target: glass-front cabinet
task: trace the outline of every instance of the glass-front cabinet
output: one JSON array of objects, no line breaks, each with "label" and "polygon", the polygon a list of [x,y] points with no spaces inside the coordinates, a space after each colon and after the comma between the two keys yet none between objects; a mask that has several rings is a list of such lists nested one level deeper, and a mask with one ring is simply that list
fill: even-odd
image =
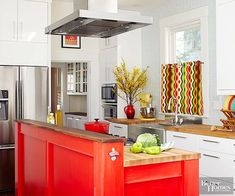
[{"label": "glass-front cabinet", "polygon": [[87,77],[88,63],[86,62],[76,62],[74,63],[67,63],[67,94],[70,95],[86,95],[87,93]]}]

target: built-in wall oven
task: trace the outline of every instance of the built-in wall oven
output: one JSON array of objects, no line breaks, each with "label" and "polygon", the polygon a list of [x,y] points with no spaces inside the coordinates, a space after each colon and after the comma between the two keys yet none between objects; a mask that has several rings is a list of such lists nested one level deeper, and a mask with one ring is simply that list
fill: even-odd
[{"label": "built-in wall oven", "polygon": [[115,104],[103,103],[102,108],[103,106],[103,111],[104,119],[107,119],[105,120],[112,118],[117,118],[117,105]]},{"label": "built-in wall oven", "polygon": [[107,84],[103,84],[101,88],[101,95],[103,111],[103,117],[104,119],[117,118],[117,85],[114,83],[105,83]]}]

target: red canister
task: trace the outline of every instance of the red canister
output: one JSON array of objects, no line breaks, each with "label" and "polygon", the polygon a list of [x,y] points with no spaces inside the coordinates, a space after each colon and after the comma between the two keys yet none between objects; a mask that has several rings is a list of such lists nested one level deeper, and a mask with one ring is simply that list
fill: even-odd
[{"label": "red canister", "polygon": [[96,132],[103,133],[107,134],[109,131],[109,124],[108,122],[100,121],[98,120],[100,119],[94,119],[96,120],[92,122],[88,122],[84,124],[85,126],[85,130]]}]

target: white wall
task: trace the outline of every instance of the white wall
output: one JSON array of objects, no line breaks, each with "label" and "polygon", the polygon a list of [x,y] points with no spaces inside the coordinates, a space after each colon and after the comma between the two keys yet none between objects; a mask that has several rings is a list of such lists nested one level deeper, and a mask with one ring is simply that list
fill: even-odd
[{"label": "white wall", "polygon": [[[100,99],[99,94],[99,69],[98,65],[99,53],[99,39],[93,38],[81,38],[81,49],[71,49],[61,48],[61,37],[54,34],[51,38],[52,47],[51,48],[51,62],[68,62],[87,61],[89,64],[89,74],[90,74],[88,78],[92,79],[88,87],[87,105],[93,107],[87,107],[88,116],[90,120],[95,118],[99,116],[99,105],[95,105],[96,101]],[[72,13],[73,11],[73,1],[52,1],[52,14],[51,21],[54,22]]]},{"label": "white wall", "polygon": [[[99,39],[93,38],[84,38],[84,36],[81,40],[81,49],[73,49],[61,48],[61,36],[53,35],[51,36],[52,46],[52,56],[51,60],[54,62],[72,61],[80,60],[81,61],[86,61],[88,60],[93,62],[96,61],[96,63],[98,58],[99,44]],[[53,23],[64,17],[72,13],[73,11],[73,5],[72,1],[53,1],[52,4],[52,15],[51,19]]]},{"label": "white wall", "polygon": [[[124,60],[129,70],[132,70],[133,67],[138,67],[142,68],[142,31],[141,29],[137,29],[120,35],[119,34],[117,38],[118,48],[117,56],[118,61],[118,65],[120,65],[122,61],[122,59]],[[126,106],[126,102],[119,97],[118,100],[118,106],[117,110],[118,118],[125,118],[124,107]],[[135,118],[138,118],[140,113],[139,112],[139,102],[136,102],[135,107],[136,115],[135,113]]]},{"label": "white wall", "polygon": [[204,6],[208,6],[209,18],[209,28],[208,26],[209,34],[209,80],[209,107],[209,117],[202,121],[207,124],[221,124],[219,120],[220,118],[224,118],[223,114],[219,110],[222,106],[224,97],[216,95],[216,55],[215,20],[215,0],[168,0],[162,2],[161,6],[157,8],[152,12],[146,12],[142,14],[150,15],[154,16],[154,25],[146,27],[142,29],[142,64],[145,66],[150,66],[148,73],[149,75],[149,82],[148,86],[146,90],[153,94],[153,100],[155,105],[156,105],[159,113],[160,109],[160,59],[160,35],[159,20],[166,17],[187,11]]}]

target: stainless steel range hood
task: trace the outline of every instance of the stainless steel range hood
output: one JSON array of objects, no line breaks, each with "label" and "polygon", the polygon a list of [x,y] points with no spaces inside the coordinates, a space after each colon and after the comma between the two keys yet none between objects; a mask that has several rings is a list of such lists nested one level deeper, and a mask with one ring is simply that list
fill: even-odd
[{"label": "stainless steel range hood", "polygon": [[153,18],[148,16],[144,16],[135,14],[116,13],[112,11],[116,9],[114,9],[110,12],[106,10],[100,11],[104,7],[102,3],[105,2],[109,3],[113,1],[118,1],[116,0],[90,0],[93,6],[95,2],[99,5],[98,9],[93,8],[89,9],[89,1],[85,0],[80,0],[80,7],[84,8],[84,4],[86,9],[78,9],[71,14],[45,28],[45,34],[62,35],[79,35],[83,37],[89,37],[106,38],[117,35],[123,33],[152,24],[153,22]]}]

